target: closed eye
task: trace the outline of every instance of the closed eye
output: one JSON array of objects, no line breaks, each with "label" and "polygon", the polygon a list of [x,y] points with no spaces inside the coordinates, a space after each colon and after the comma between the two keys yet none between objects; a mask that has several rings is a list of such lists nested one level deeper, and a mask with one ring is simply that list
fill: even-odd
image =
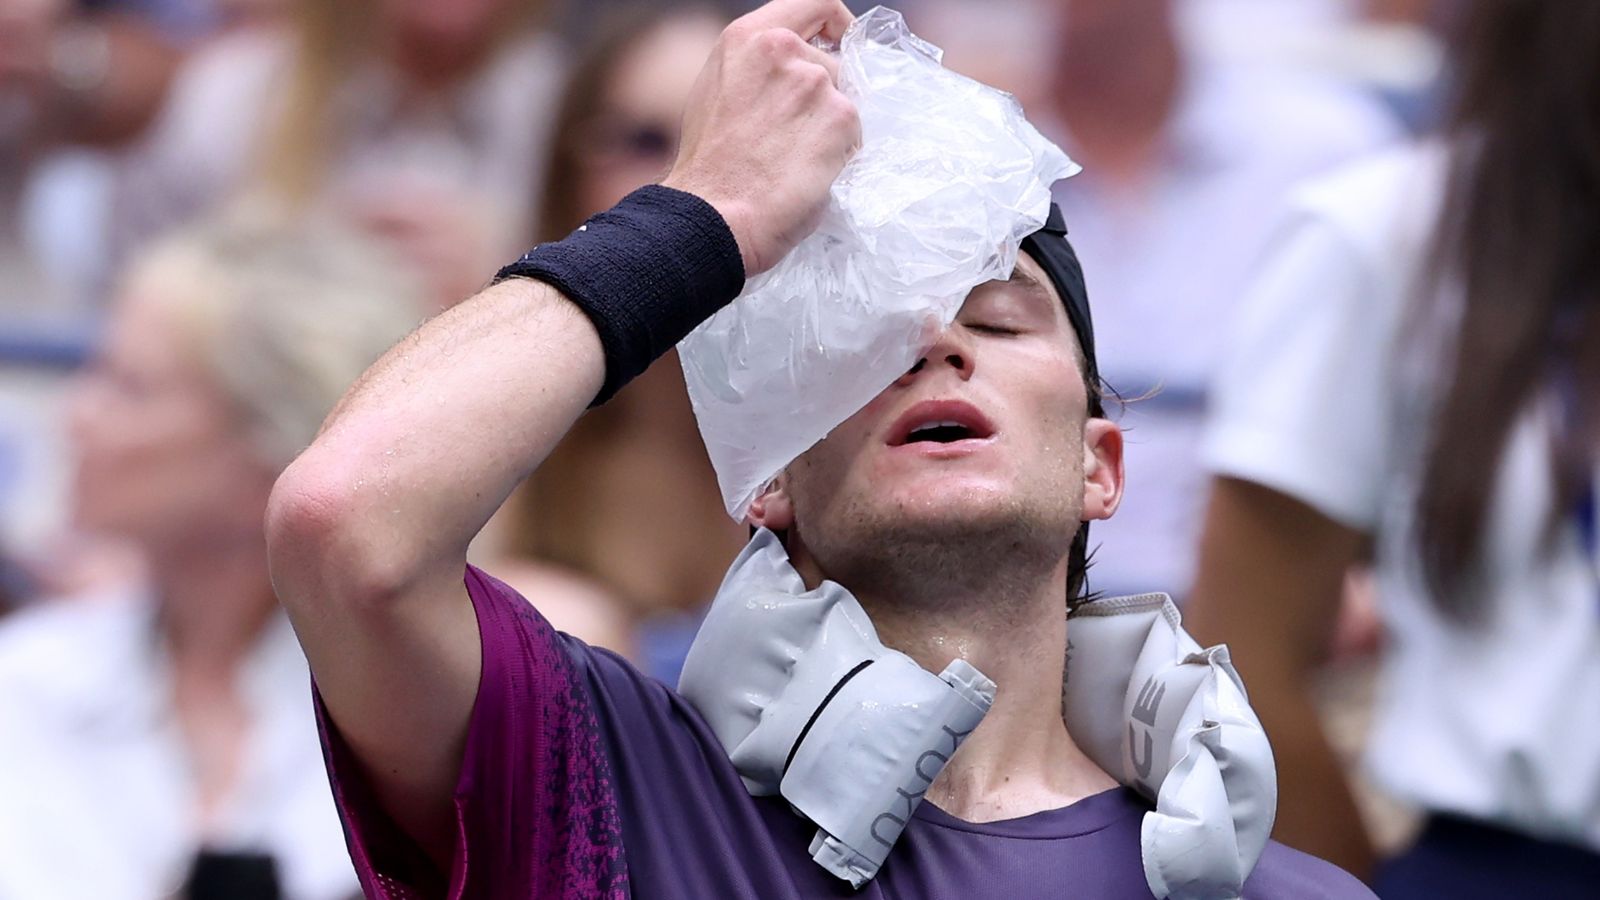
[{"label": "closed eye", "polygon": [[979,333],[1006,336],[1015,336],[1023,333],[1020,329],[1004,325],[980,323],[969,323],[966,327],[970,330]]}]

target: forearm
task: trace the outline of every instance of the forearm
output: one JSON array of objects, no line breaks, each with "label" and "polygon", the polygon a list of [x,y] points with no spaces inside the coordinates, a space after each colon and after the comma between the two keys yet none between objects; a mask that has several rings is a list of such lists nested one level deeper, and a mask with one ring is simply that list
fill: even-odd
[{"label": "forearm", "polygon": [[813,225],[832,181],[860,139],[855,109],[833,86],[831,58],[806,42],[816,34],[841,35],[850,14],[837,0],[777,0],[729,26],[695,88],[678,159],[663,188],[643,189],[558,244],[538,247],[514,268],[545,283],[503,282],[438,317],[376,364],[337,408],[318,440],[284,475],[274,492],[268,522],[278,588],[285,601],[342,594],[371,599],[404,593],[424,580],[442,590],[446,572],[458,579],[467,544],[521,479],[532,472],[591,401],[618,388],[739,291],[745,280],[771,265]]},{"label": "forearm", "polygon": [[1265,487],[1222,477],[1215,480],[1205,521],[1196,583],[1185,613],[1185,624],[1202,644],[1227,643],[1248,689],[1251,703],[1272,740],[1280,787],[1275,838],[1325,858],[1362,877],[1371,874],[1372,852],[1342,767],[1324,733],[1315,700],[1315,683],[1333,633],[1345,572],[1358,556],[1363,536],[1291,498]]},{"label": "forearm", "polygon": [[1286,844],[1333,862],[1365,881],[1371,879],[1376,855],[1355,800],[1344,764],[1328,739],[1311,684],[1294,684],[1251,693],[1252,704],[1265,724],[1273,747],[1279,776],[1278,813],[1272,836]]},{"label": "forearm", "polygon": [[[1196,600],[1186,612],[1186,623],[1193,621],[1193,632],[1203,644],[1226,642],[1249,692],[1250,703],[1267,732],[1274,754],[1279,790],[1273,837],[1286,844],[1325,859],[1364,879],[1370,878],[1375,856],[1342,762],[1325,732],[1316,693],[1324,656],[1320,649],[1303,651],[1281,631],[1248,625],[1250,597],[1272,597],[1236,587],[1231,599],[1222,599],[1215,580],[1197,585]],[[1330,593],[1332,606],[1337,604],[1337,584],[1303,583],[1284,589]]]},{"label": "forearm", "polygon": [[[306,652],[329,717],[387,814],[446,871],[459,834],[454,794],[480,688],[540,693],[564,689],[486,669],[483,604],[486,581],[473,593],[463,581],[467,545],[518,483],[538,466],[589,404],[618,388],[739,291],[745,281],[803,237],[859,135],[853,108],[832,85],[828,57],[808,42],[819,35],[837,42],[850,16],[839,0],[778,0],[728,26],[696,86],[670,183],[682,191],[645,188],[559,243],[540,245],[508,271],[517,274],[435,318],[383,357],[349,390],[311,447],[280,477],[268,505],[267,540],[274,584]],[[511,654],[530,664],[560,663],[547,645]],[[501,603],[513,616],[522,609],[520,596]]]},{"label": "forearm", "polygon": [[578,308],[549,285],[526,279],[511,279],[490,287],[425,324],[372,367],[338,405],[315,442],[281,478],[273,505],[321,512],[323,550],[362,583],[358,589],[377,596],[393,593],[443,567],[458,578],[468,543],[520,481],[542,461],[599,390],[605,365],[596,329]]}]

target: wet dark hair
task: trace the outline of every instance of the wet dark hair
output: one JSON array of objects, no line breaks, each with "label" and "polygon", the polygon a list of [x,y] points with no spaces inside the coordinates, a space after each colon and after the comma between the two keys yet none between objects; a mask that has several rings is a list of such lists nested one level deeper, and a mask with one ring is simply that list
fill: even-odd
[{"label": "wet dark hair", "polygon": [[[1083,522],[1075,534],[1070,546],[1066,585],[1067,606],[1069,613],[1100,596],[1088,589],[1087,575],[1093,563],[1093,555],[1088,544],[1090,527],[1088,522]],[[1087,400],[1087,416],[1093,418],[1107,418],[1105,398],[1108,394],[1115,398],[1116,394],[1101,378],[1090,357],[1080,352],[1079,371],[1083,379]]]},{"label": "wet dark hair", "polygon": [[[1104,397],[1107,391],[1099,373],[1092,318],[1082,266],[1067,236],[1068,230],[1059,208],[1052,203],[1046,223],[1023,241],[1022,248],[1044,271],[1060,296],[1079,345],[1079,367],[1087,398],[1087,416],[1105,418]],[[1091,557],[1088,547],[1090,524],[1084,521],[1075,534],[1069,549],[1066,596],[1069,611],[1094,598],[1086,589]]]},{"label": "wet dark hair", "polygon": [[[1088,590],[1087,575],[1093,563],[1093,554],[1088,547],[1089,523],[1084,521],[1077,531],[1070,546],[1066,590],[1068,612],[1076,610],[1079,606],[1097,598],[1098,594]],[[1103,400],[1107,393],[1116,394],[1084,363],[1080,368],[1088,398],[1088,416],[1094,418],[1107,418]]]},{"label": "wet dark hair", "polygon": [[[1513,425],[1539,396],[1564,397],[1565,420],[1556,433],[1552,467],[1556,491],[1545,536],[1574,511],[1590,488],[1600,433],[1600,255],[1594,247],[1600,224],[1600,3],[1539,0],[1478,0],[1465,23],[1459,94],[1448,128],[1454,154],[1429,274],[1418,294],[1417,312],[1435,312],[1440,302],[1460,300],[1459,319],[1449,340],[1441,399],[1431,425],[1416,511],[1420,560],[1434,603],[1445,615],[1465,623],[1483,613],[1472,580],[1482,562],[1485,525],[1496,474]],[[1460,284],[1459,295],[1438,289]]]}]

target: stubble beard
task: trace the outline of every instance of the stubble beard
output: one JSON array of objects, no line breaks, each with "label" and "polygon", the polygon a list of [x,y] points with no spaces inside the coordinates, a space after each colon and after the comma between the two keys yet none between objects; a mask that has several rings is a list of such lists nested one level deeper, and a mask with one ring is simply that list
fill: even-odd
[{"label": "stubble beard", "polygon": [[1012,604],[1031,602],[1040,579],[1048,578],[1066,554],[1078,526],[1078,512],[1064,493],[1053,491],[1039,495],[996,498],[980,504],[952,504],[953,508],[911,509],[902,504],[852,504],[800,533],[812,557],[829,577],[877,606],[908,614],[937,613],[966,616],[981,610],[987,615],[1008,613]]}]

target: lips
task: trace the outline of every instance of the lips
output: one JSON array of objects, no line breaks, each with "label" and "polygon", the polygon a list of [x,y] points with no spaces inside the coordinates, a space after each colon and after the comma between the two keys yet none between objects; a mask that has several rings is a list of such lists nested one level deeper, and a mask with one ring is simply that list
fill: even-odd
[{"label": "lips", "polygon": [[916,404],[899,417],[890,429],[887,443],[894,447],[922,443],[947,444],[976,439],[985,439],[995,436],[995,427],[978,408],[967,402],[958,400],[931,400]]}]

